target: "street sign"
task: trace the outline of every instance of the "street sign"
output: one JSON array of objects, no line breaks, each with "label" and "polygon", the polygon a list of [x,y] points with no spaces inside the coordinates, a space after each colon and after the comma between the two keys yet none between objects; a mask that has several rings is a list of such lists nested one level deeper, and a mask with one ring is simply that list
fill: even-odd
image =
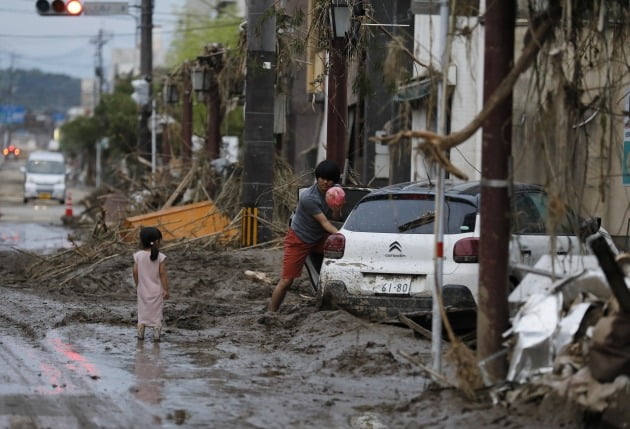
[{"label": "street sign", "polygon": [[84,9],[83,15],[124,15],[128,14],[128,9],[129,5],[128,2],[90,2],[86,1],[83,3]]},{"label": "street sign", "polygon": [[24,106],[12,105],[0,105],[0,124],[21,124],[24,122],[26,110]]}]

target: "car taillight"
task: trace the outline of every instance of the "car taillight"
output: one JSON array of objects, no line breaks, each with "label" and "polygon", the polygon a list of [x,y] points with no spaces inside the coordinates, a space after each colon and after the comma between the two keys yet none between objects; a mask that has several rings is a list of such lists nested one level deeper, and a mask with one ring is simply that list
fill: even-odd
[{"label": "car taillight", "polygon": [[453,261],[460,263],[479,263],[479,238],[475,237],[470,237],[468,238],[464,238],[456,242],[454,247],[453,254]]},{"label": "car taillight", "polygon": [[345,246],[345,238],[342,234],[338,233],[334,233],[329,236],[326,241],[324,245],[324,257],[328,258],[337,259],[342,258],[344,254]]},{"label": "car taillight", "polygon": [[19,155],[20,151],[17,147],[14,151],[15,155]]},{"label": "car taillight", "polygon": [[5,148],[3,151],[4,156],[5,155],[8,155],[9,152],[8,149]]}]

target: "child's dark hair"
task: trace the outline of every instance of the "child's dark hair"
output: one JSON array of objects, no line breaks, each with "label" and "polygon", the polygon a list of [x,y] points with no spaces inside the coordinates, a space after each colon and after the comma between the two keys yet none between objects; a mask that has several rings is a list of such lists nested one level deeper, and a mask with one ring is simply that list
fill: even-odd
[{"label": "child's dark hair", "polygon": [[153,262],[157,259],[159,252],[157,245],[157,241],[162,239],[162,235],[159,229],[154,227],[142,227],[140,231],[140,238],[141,244],[144,249],[151,248],[151,253],[150,258]]}]

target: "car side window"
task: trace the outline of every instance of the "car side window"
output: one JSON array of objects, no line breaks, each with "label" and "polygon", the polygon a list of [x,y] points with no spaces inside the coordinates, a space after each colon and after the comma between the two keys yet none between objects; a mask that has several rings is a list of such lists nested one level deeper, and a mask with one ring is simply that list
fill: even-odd
[{"label": "car side window", "polygon": [[543,213],[541,213],[540,209],[531,197],[532,195],[524,193],[519,193],[515,194],[513,219],[514,225],[514,234],[545,234],[546,230]]},{"label": "car side window", "polygon": [[474,211],[464,215],[462,225],[460,228],[461,232],[470,232],[474,231],[476,222],[477,213],[478,212]]}]

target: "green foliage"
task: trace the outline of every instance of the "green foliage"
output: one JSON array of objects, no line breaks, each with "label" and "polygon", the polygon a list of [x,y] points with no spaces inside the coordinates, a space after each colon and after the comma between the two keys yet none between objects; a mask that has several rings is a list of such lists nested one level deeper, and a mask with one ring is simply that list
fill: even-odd
[{"label": "green foliage", "polygon": [[127,154],[135,151],[137,144],[138,122],[138,107],[126,91],[126,85],[119,85],[114,93],[110,94],[104,94],[101,102],[96,110],[96,115],[103,118],[104,135],[109,138],[110,146],[113,155]]},{"label": "green foliage", "polygon": [[237,107],[229,111],[223,121],[222,128],[222,134],[225,135],[241,136],[244,128],[244,112],[242,106],[237,106]]},{"label": "green foliage", "polygon": [[204,46],[213,43],[218,43],[227,48],[236,47],[239,37],[239,26],[243,20],[229,17],[222,17],[214,19],[202,16],[193,16],[187,15],[180,18],[175,35],[172,42],[167,55],[167,62],[171,67],[175,67],[187,60],[194,60],[198,56],[202,54]]},{"label": "green foliage", "polygon": [[94,143],[103,136],[103,127],[96,117],[79,116],[75,119],[64,124],[60,130],[60,147],[63,152],[75,155],[81,153],[90,153],[94,152]]},{"label": "green foliage", "polygon": [[129,79],[116,82],[113,94],[103,94],[101,101],[95,110],[94,117],[80,116],[62,125],[60,143],[62,151],[75,155],[81,153],[91,159],[95,155],[95,143],[105,137],[109,139],[109,149],[103,153],[104,157],[112,159],[132,152],[136,150],[138,125],[137,118],[137,106],[130,96],[133,90]]},{"label": "green foliage", "polygon": [[[198,10],[187,9],[179,17],[179,21],[176,32],[167,55],[167,62],[173,71],[172,75],[176,77],[181,66],[185,62],[193,62],[204,53],[204,48],[212,43],[220,44],[227,51],[226,56],[238,55],[240,36],[240,25],[244,20],[231,14],[230,8],[218,8],[214,11],[208,2]],[[207,114],[206,104],[198,99],[193,105],[193,133],[204,136],[206,132]],[[243,127],[242,110],[238,108],[236,112],[228,112],[222,123],[222,134],[240,135]],[[231,70],[227,74],[228,79],[235,79],[235,74]],[[227,64],[237,63],[239,62],[225,58]]]}]

